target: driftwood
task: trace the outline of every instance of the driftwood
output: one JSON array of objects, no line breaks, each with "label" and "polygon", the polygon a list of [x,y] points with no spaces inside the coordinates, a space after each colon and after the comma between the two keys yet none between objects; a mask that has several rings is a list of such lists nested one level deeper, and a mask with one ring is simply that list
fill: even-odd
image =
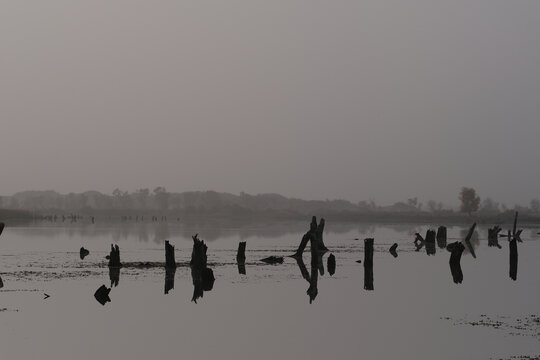
[{"label": "driftwood", "polygon": [[317,225],[316,217],[314,215],[310,224],[310,229],[304,234],[302,238],[299,246],[296,252],[289,257],[301,257],[307,245],[308,241],[315,240],[315,241],[310,243],[313,245],[314,244],[318,251],[322,253],[328,251],[327,247],[324,244],[323,239],[323,235],[325,223],[325,220],[321,218],[319,225]]},{"label": "driftwood", "polygon": [[332,276],[334,275],[336,267],[336,260],[334,255],[332,254],[330,254],[327,260],[327,267],[329,275]]},{"label": "driftwood", "polygon": [[87,256],[88,256],[90,252],[88,251],[90,250],[88,250],[83,247],[81,247],[80,250],[80,259],[82,260]]},{"label": "driftwood", "polygon": [[447,228],[444,226],[439,226],[436,237],[437,241],[438,247],[442,249],[446,248],[447,242]]},{"label": "driftwood", "polygon": [[395,243],[390,247],[389,251],[391,255],[395,258],[399,257],[398,256],[397,251],[396,252],[398,245],[399,244]]},{"label": "driftwood", "polygon": [[476,223],[473,223],[473,224],[469,230],[469,231],[464,241],[471,254],[474,257],[472,258],[476,258],[476,253],[475,255],[474,249],[470,240],[473,234],[476,227]]},{"label": "driftwood", "polygon": [[497,247],[500,249],[502,248],[498,241],[499,236],[499,232],[503,229],[501,227],[497,226],[488,229],[488,246],[491,247]]},{"label": "driftwood", "polygon": [[374,290],[373,277],[373,248],[374,238],[368,238],[364,240],[364,290]]},{"label": "driftwood", "polygon": [[512,238],[509,242],[509,264],[510,262],[509,270],[509,275],[512,280],[517,280],[518,259],[517,240],[516,238]]},{"label": "driftwood", "polygon": [[212,290],[215,279],[212,269],[207,267],[207,247],[203,240],[200,240],[197,234],[191,237],[194,242],[193,246],[192,257],[190,262],[192,279],[194,287],[194,292],[191,300],[196,303],[199,298],[203,297],[204,291],[208,291]]},{"label": "driftwood", "polygon": [[165,242],[165,254],[166,262],[165,267],[170,269],[174,269],[176,268],[175,253],[174,246],[170,245],[169,241],[167,239]]},{"label": "driftwood", "polygon": [[109,260],[108,266],[111,267],[121,267],[120,257],[120,253],[118,245],[114,245],[114,247],[111,243],[111,250],[109,256],[107,257]]},{"label": "driftwood", "polygon": [[166,267],[165,272],[165,279],[164,294],[168,294],[170,290],[174,289],[175,275],[176,271],[176,267],[172,268]]},{"label": "driftwood", "polygon": [[111,290],[112,289],[108,288],[104,285],[103,285],[97,289],[94,295],[95,299],[102,305],[105,305],[106,303],[111,301],[109,294]]},{"label": "driftwood", "polygon": [[1,235],[5,227],[5,224],[2,222],[0,222],[0,235]]},{"label": "driftwood", "polygon": [[456,243],[449,244],[447,248],[451,253],[449,262],[452,276],[454,283],[459,284],[457,283],[462,283],[463,279],[463,275],[460,263],[461,257],[463,252],[465,248],[463,244],[459,242],[454,242]]},{"label": "driftwood", "polygon": [[283,257],[272,256],[259,260],[268,264],[282,264],[284,260],[284,258]]}]

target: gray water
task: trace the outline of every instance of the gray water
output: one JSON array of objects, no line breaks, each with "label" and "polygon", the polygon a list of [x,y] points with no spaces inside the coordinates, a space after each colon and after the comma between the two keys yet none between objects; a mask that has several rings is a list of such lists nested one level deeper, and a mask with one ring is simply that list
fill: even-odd
[{"label": "gray water", "polygon": [[[318,294],[311,304],[307,291],[309,285],[295,259],[286,257],[281,265],[266,265],[258,260],[271,255],[286,256],[295,251],[309,223],[244,224],[240,226],[171,224],[73,224],[62,226],[40,224],[24,227],[7,227],[0,238],[0,274],[5,285],[0,292],[0,359],[144,359],[148,358],[223,359],[359,359],[504,359],[515,356],[540,354],[540,319],[534,316],[539,313],[540,238],[536,229],[525,228],[518,246],[519,260],[517,281],[510,280],[508,241],[500,239],[501,249],[487,247],[487,227],[479,227],[472,242],[477,258],[466,251],[461,259],[464,281],[455,285],[450,272],[448,251],[437,247],[435,255],[428,256],[424,248],[417,252],[413,243],[415,231],[425,235],[426,225],[365,225],[327,223],[324,238],[330,251],[323,256],[324,272],[318,276]],[[164,239],[176,246],[176,261],[182,265],[176,270],[174,288],[165,294],[165,268],[157,266],[121,268],[118,286],[112,288],[109,302],[103,306],[94,299],[94,293],[102,284],[111,287],[106,257],[111,243],[119,244],[122,262],[164,262]],[[192,243],[191,236],[196,233],[208,243],[208,263],[216,278],[213,288],[195,303],[190,268],[183,265],[190,261]],[[374,271],[374,291],[364,290],[364,267],[355,260],[362,260],[365,237],[375,238]],[[246,275],[239,274],[235,259],[238,241],[247,241]],[[467,228],[457,226],[448,228],[448,242],[464,239]],[[328,274],[327,257],[335,254],[337,266],[334,276]],[[398,258],[391,256],[387,248],[398,242]],[[91,254],[81,261],[78,250],[83,245]],[[303,258],[307,269],[311,274],[309,246]]]}]

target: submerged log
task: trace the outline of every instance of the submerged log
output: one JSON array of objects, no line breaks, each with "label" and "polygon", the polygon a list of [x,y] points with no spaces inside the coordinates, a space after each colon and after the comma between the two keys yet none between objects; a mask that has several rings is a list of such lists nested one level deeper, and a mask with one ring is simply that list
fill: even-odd
[{"label": "submerged log", "polygon": [[120,253],[118,245],[114,245],[114,247],[111,243],[111,250],[109,256],[108,255],[109,262],[108,266],[111,267],[119,267],[121,266],[120,257]]},{"label": "submerged log", "polygon": [[459,242],[454,242],[456,243],[449,244],[447,248],[451,251],[450,259],[449,261],[451,272],[453,279],[454,283],[459,284],[457,283],[462,283],[463,279],[463,275],[460,263],[461,257],[463,252],[465,248],[463,244]]},{"label": "submerged log", "polygon": [[476,223],[473,223],[473,224],[469,230],[469,231],[464,241],[468,248],[473,258],[476,258],[476,253],[475,255],[474,249],[470,240],[473,234],[476,227]]},{"label": "submerged log", "polygon": [[0,235],[1,235],[5,227],[5,224],[2,222],[0,222]]},{"label": "submerged log", "polygon": [[174,246],[170,245],[169,241],[167,239],[165,242],[165,251],[166,265],[165,263],[166,268],[170,268],[171,269],[176,268],[175,253]]},{"label": "submerged log", "polygon": [[373,248],[374,238],[366,238],[364,241],[364,290],[374,290],[373,277]]},{"label": "submerged log", "polygon": [[282,264],[284,260],[284,258],[283,257],[272,256],[259,260],[268,264]]},{"label": "submerged log", "polygon": [[499,236],[499,232],[503,229],[501,227],[497,226],[488,229],[488,246],[491,247],[495,247],[502,248],[500,245],[498,241]]},{"label": "submerged log", "polygon": [[395,258],[399,257],[398,256],[397,251],[396,252],[398,245],[399,244],[395,243],[390,247],[389,251],[391,255]]},{"label": "submerged log", "polygon": [[516,281],[517,279],[518,259],[517,240],[518,239],[514,238],[510,240],[509,245],[509,261],[510,265],[509,270],[509,275],[512,280]]},{"label": "submerged log", "polygon": [[336,267],[336,260],[334,255],[332,254],[330,254],[327,260],[327,267],[329,275],[332,276],[334,275]]},{"label": "submerged log", "polygon": [[83,247],[81,247],[80,250],[80,259],[82,260],[87,256],[88,256],[90,252],[88,251],[90,250],[88,250]]},{"label": "submerged log", "polygon": [[105,305],[106,303],[111,301],[109,294],[111,290],[112,289],[108,288],[104,285],[103,285],[97,289],[94,295],[95,299],[102,305]]},{"label": "submerged log", "polygon": [[238,250],[237,251],[236,260],[238,264],[244,264],[246,259],[245,253],[246,247],[246,242],[239,242]]},{"label": "submerged log", "polygon": [[444,226],[439,226],[436,237],[438,246],[442,249],[446,248],[447,242],[447,228]]}]

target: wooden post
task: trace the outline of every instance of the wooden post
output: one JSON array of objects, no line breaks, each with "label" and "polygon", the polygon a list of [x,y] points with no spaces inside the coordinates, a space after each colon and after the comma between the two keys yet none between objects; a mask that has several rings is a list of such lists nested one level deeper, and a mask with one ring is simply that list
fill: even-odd
[{"label": "wooden post", "polygon": [[476,223],[473,223],[473,224],[469,230],[469,231],[465,239],[465,243],[474,259],[476,257],[471,241],[470,243],[470,240],[474,232],[476,225]]},{"label": "wooden post", "polygon": [[509,275],[511,279],[515,281],[517,279],[518,259],[517,242],[516,238],[512,238],[509,243],[509,256],[510,254],[509,260],[510,264],[509,271]]},{"label": "wooden post", "polygon": [[5,227],[5,223],[1,222],[0,223],[0,235],[1,235]]},{"label": "wooden post", "polygon": [[438,246],[443,249],[446,248],[447,242],[447,228],[444,226],[439,226],[436,237]]},{"label": "wooden post", "polygon": [[463,252],[465,248],[463,244],[459,242],[456,242],[448,245],[448,247],[451,252],[450,260],[449,261],[451,272],[453,279],[454,283],[459,284],[457,283],[462,283],[463,279],[463,275],[460,263],[461,257]]},{"label": "wooden post", "polygon": [[111,249],[109,257],[108,255],[109,262],[108,266],[111,267],[119,267],[121,266],[120,259],[120,253],[118,245],[114,245],[114,247],[111,243]]},{"label": "wooden post", "polygon": [[436,251],[436,247],[435,242],[436,234],[434,230],[430,229],[428,230],[427,230],[425,239],[426,253],[429,255],[435,255]]},{"label": "wooden post", "polygon": [[374,290],[373,277],[373,248],[374,238],[366,238],[364,241],[364,290]]},{"label": "wooden post", "polygon": [[191,236],[194,242],[193,246],[192,257],[190,262],[192,279],[194,287],[194,292],[192,298],[193,302],[197,303],[197,299],[203,296],[204,291],[208,291],[212,290],[215,279],[212,269],[207,267],[207,247],[204,242],[198,238],[198,234]]},{"label": "wooden post", "polygon": [[498,226],[494,226],[496,227],[490,228],[488,230],[488,246],[491,247],[497,247],[500,249],[501,247],[498,241],[499,233],[502,229]]},{"label": "wooden post", "polygon": [[169,241],[165,239],[165,248],[166,268],[170,268],[171,269],[176,268],[175,253],[174,246],[170,245]]},{"label": "wooden post", "polygon": [[246,246],[246,242],[240,242],[238,248],[236,258],[238,264],[244,264],[246,259],[245,252]]}]

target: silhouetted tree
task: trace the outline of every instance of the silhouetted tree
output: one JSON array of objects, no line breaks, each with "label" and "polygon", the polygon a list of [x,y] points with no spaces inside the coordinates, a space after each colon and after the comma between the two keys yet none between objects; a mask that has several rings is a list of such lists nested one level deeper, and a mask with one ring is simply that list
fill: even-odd
[{"label": "silhouetted tree", "polygon": [[461,190],[459,198],[461,202],[460,212],[465,212],[469,214],[478,210],[480,202],[480,197],[476,193],[475,189],[471,188],[463,187]]}]

